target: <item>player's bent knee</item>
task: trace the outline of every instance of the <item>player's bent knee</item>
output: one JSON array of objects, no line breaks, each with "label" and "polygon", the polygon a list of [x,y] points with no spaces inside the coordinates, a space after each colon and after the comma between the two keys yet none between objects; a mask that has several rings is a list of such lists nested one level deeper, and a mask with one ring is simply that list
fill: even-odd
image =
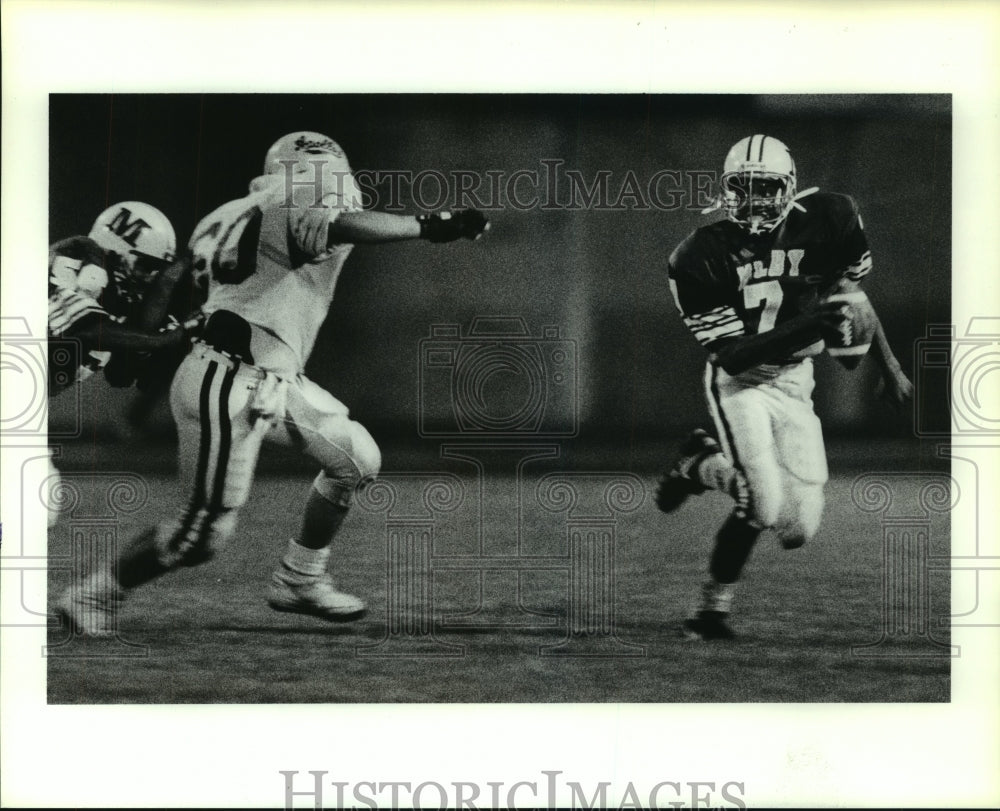
[{"label": "player's bent knee", "polygon": [[350,421],[349,430],[345,432],[342,425],[331,445],[324,461],[324,471],[331,478],[341,483],[352,490],[361,482],[376,478],[381,468],[382,459],[380,449],[366,429],[358,423]]},{"label": "player's bent knee", "polygon": [[819,531],[824,501],[822,487],[811,487],[799,493],[796,505],[794,519],[787,525],[779,528],[778,535],[783,547],[787,549],[796,549],[811,541]]},{"label": "player's bent knee", "polygon": [[377,477],[381,467],[381,453],[373,438],[363,426],[351,420],[349,429],[345,432],[343,423],[339,424],[335,442],[331,441],[324,456],[323,469],[313,483],[313,489],[330,503],[345,507],[349,506],[352,495],[358,486]]},{"label": "player's bent knee", "polygon": [[784,549],[790,550],[799,548],[803,546],[814,538],[818,530],[818,524],[815,526],[804,526],[800,524],[792,527],[780,529],[778,532],[779,539]]},{"label": "player's bent knee", "polygon": [[376,478],[381,470],[382,460],[381,452],[377,444],[368,431],[358,423],[353,423],[355,427],[352,433],[352,443],[354,460],[358,469],[358,483]]},{"label": "player's bent knee", "polygon": [[802,547],[810,539],[801,533],[780,533],[779,538],[783,548],[787,550],[792,550]]}]

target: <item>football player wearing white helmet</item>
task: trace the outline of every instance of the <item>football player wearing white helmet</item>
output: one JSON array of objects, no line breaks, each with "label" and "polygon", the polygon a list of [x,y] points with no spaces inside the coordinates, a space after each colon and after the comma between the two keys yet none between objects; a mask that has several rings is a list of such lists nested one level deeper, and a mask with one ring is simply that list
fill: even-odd
[{"label": "football player wearing white helmet", "polygon": [[[113,379],[111,360],[129,352],[151,352],[180,346],[187,333],[184,328],[158,332],[165,315],[164,303],[189,264],[174,262],[175,238],[173,227],[162,213],[144,202],[123,202],[112,206],[99,215],[89,235],[66,238],[50,246],[48,327],[49,397],[55,396],[103,368]],[[58,473],[50,461],[50,485],[58,481]],[[49,522],[51,526],[58,516],[50,509]],[[155,289],[156,296],[145,295]]]},{"label": "football player wearing white helmet", "polygon": [[114,609],[128,591],[174,568],[206,562],[234,534],[238,515],[250,491],[262,440],[301,450],[321,468],[307,496],[300,532],[291,540],[269,586],[268,603],[276,610],[308,614],[332,621],[354,620],[365,612],[363,600],[337,590],[328,569],[332,542],[346,515],[354,488],[379,474],[380,450],[366,429],[350,418],[346,406],[302,373],[332,300],[339,275],[355,244],[417,239],[439,242],[479,238],[489,226],[481,211],[469,210],[411,217],[365,210],[346,157],[336,141],[318,132],[293,132],[279,139],[266,154],[263,174],[251,181],[249,194],[225,204],[200,221],[190,241],[196,272],[208,277],[207,324],[203,336],[178,369],[171,388],[171,407],[178,428],[181,477],[190,497],[177,516],[144,533],[121,555],[113,572],[95,572],[78,594],[66,594],[59,606],[82,634],[110,634]]},{"label": "football player wearing white helmet", "polygon": [[120,258],[122,265],[122,272],[138,283],[148,283],[175,259],[176,241],[174,229],[165,215],[153,206],[140,202],[130,201],[112,205],[98,216],[88,236],[100,246]]},{"label": "football player wearing white helmet", "polygon": [[[663,512],[674,511],[691,495],[715,488],[733,497],[736,507],[716,536],[701,600],[693,616],[683,623],[684,635],[695,640],[732,637],[727,621],[736,584],[759,534],[771,528],[786,549],[797,548],[813,537],[819,528],[827,470],[821,427],[812,407],[813,357],[824,350],[824,338],[839,334],[845,317],[844,303],[829,296],[855,290],[872,268],[872,260],[855,200],[844,195],[797,189],[795,165],[787,146],[771,136],[756,134],[736,142],[726,157],[717,201],[711,210],[724,209],[727,218],[696,229],[671,255],[668,265],[670,287],[684,323],[710,354],[704,380],[708,406],[720,441],[699,429],[681,445],[679,462],[661,478],[656,501]],[[873,345],[889,398],[900,406],[912,396],[912,387],[893,354],[879,325]]]},{"label": "football player wearing white helmet", "polygon": [[[50,339],[73,339],[81,351],[69,352],[55,340],[50,345],[50,350],[59,345],[61,350],[56,358],[50,357],[50,396],[104,367],[114,350],[148,351],[170,347],[179,342],[183,333],[157,334],[165,316],[164,302],[188,266],[183,262],[175,263],[175,237],[173,228],[165,216],[151,205],[138,202],[123,202],[112,206],[100,214],[88,237],[76,236],[54,243],[49,249],[49,307],[48,330]],[[79,361],[78,368],[66,368],[69,359]]]}]

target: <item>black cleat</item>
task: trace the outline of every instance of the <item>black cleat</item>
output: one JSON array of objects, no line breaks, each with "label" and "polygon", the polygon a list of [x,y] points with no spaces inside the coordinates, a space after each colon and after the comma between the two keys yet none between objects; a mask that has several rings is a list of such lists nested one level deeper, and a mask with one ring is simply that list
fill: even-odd
[{"label": "black cleat", "polygon": [[727,614],[722,612],[702,609],[696,617],[685,620],[682,625],[682,636],[691,641],[730,640],[736,637],[725,621]]},{"label": "black cleat", "polygon": [[710,489],[690,476],[703,460],[714,453],[722,453],[718,443],[704,430],[696,429],[679,448],[680,457],[671,470],[664,474],[659,481],[656,493],[656,504],[663,513],[673,512],[691,495],[698,495]]}]

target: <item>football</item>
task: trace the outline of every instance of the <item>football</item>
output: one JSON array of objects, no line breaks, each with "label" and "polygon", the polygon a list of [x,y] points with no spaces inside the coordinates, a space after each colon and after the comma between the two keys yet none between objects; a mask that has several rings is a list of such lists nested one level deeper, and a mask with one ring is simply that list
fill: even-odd
[{"label": "football", "polygon": [[858,290],[850,292],[833,294],[827,300],[831,302],[841,301],[848,304],[847,315],[842,322],[838,333],[825,336],[827,352],[849,370],[857,367],[869,350],[876,330],[877,316],[867,296],[863,291]]}]

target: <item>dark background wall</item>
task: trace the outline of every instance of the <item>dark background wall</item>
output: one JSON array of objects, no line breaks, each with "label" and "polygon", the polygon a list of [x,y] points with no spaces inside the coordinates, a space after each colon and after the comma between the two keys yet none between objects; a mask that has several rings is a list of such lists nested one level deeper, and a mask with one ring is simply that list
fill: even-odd
[{"label": "dark background wall", "polygon": [[[950,321],[951,111],[949,96],[389,95],[147,95],[132,96],[54,95],[50,104],[50,239],[87,232],[95,216],[108,204],[130,198],[152,203],[170,217],[183,244],[198,220],[222,202],[244,194],[271,142],[291,129],[312,129],[334,136],[356,170],[426,170],[513,173],[522,168],[544,175],[544,160],[561,160],[589,181],[608,170],[612,200],[632,170],[642,185],[661,168],[680,171],[685,185],[700,172],[716,173],[729,146],[744,135],[763,131],[788,143],[797,163],[801,186],[850,193],[860,204],[876,266],[866,286],[905,368],[912,373],[913,344],[930,324]],[[505,199],[490,201],[484,185],[479,196],[491,206],[492,232],[481,243],[440,246],[411,243],[354,249],[307,372],[348,404],[356,418],[384,433],[416,437],[420,343],[434,323],[469,324],[475,316],[521,315],[534,335],[550,324],[577,347],[581,426],[585,435],[660,440],[706,421],[700,385],[704,354],[680,323],[666,283],[666,258],[689,230],[709,221],[698,212],[707,196],[685,194],[677,211],[619,210],[514,209]],[[817,408],[830,434],[912,437],[912,425],[880,407],[873,393],[877,375],[871,360],[852,375],[824,357],[818,364]],[[128,397],[92,380],[84,400],[84,418],[98,430],[116,423]],[[925,408],[945,413],[945,391],[924,392]],[[163,407],[153,414],[152,427],[169,431],[169,415]],[[59,397],[50,415],[58,423],[73,406]],[[523,381],[509,377],[506,395],[516,398]],[[425,199],[435,197],[433,181],[424,187]],[[406,197],[407,212],[418,207]]]}]

